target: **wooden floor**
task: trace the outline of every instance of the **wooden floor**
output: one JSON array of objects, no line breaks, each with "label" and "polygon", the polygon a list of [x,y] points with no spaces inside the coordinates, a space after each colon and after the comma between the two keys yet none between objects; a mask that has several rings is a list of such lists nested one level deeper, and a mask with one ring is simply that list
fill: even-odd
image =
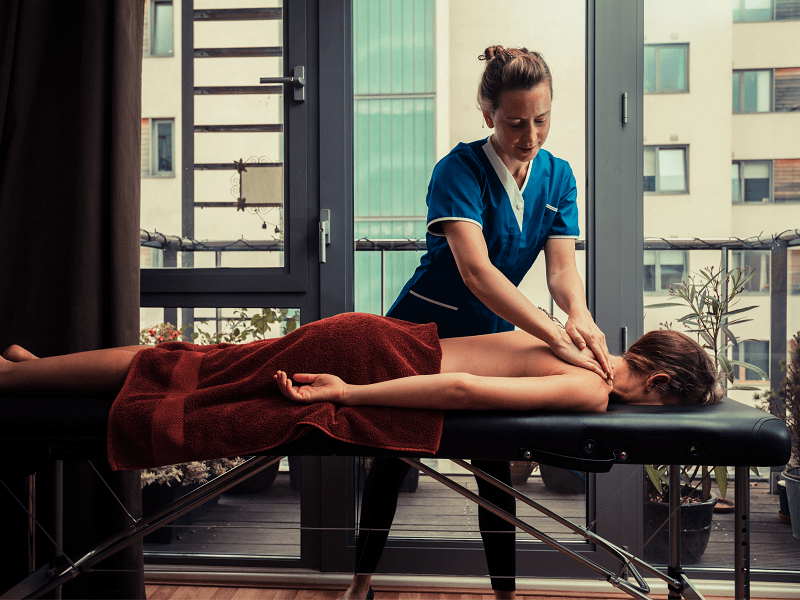
[{"label": "wooden floor", "polygon": [[[323,589],[259,589],[212,587],[156,585],[147,585],[147,600],[334,600],[341,594],[341,590]],[[425,591],[416,591],[385,589],[377,588],[376,593],[376,600],[494,600],[494,594],[479,590]],[[540,592],[529,590],[521,590],[516,593],[518,598],[526,600],[587,600],[587,594],[576,592]],[[591,596],[592,600],[630,600],[631,596],[623,593],[615,593],[593,592]],[[706,600],[733,600],[729,597],[714,596],[706,596]],[[652,600],[663,600],[667,598],[666,594],[651,594]]]},{"label": "wooden floor", "polygon": [[[291,490],[287,474],[282,472],[269,490],[250,495],[236,496],[223,495],[215,506],[190,527],[180,530],[170,544],[144,544],[147,552],[192,552],[208,554],[292,557],[299,555],[300,534],[299,525],[300,508],[299,493]],[[416,493],[402,493],[392,531],[392,536],[421,538],[430,537],[452,537],[464,539],[479,539],[477,508],[474,504],[427,477],[422,476]],[[751,569],[800,571],[800,541],[791,536],[791,528],[778,520],[778,498],[770,494],[766,482],[751,483]],[[710,543],[698,566],[733,568],[734,514],[715,514]],[[578,524],[584,524],[585,504],[584,496],[557,495],[547,490],[538,476],[534,475],[519,489],[532,498]],[[540,530],[559,539],[580,539],[565,528],[518,501],[518,516]],[[470,489],[476,488],[473,476],[465,476],[458,481]],[[519,532],[518,540],[531,539],[527,534]]]}]

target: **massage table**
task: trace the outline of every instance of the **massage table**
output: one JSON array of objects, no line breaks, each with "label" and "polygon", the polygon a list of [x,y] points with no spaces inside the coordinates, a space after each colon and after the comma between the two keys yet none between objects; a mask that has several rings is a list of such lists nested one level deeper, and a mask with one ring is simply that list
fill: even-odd
[{"label": "massage table", "polygon": [[[719,404],[692,407],[611,405],[606,413],[562,413],[491,411],[447,411],[440,446],[433,458],[449,459],[506,490],[617,558],[620,568],[612,572],[496,507],[409,455],[336,441],[315,430],[298,439],[253,458],[152,515],[105,540],[79,559],[41,567],[13,588],[2,593],[1,598],[37,598],[91,568],[95,564],[285,456],[397,456],[471,500],[477,502],[548,545],[564,553],[634,598],[649,599],[650,588],[638,571],[643,570],[666,583],[670,598],[700,599],[704,598],[684,573],[680,562],[679,517],[670,518],[670,558],[666,573],[596,535],[589,529],[573,524],[530,499],[477,470],[461,459],[528,460],[579,471],[606,473],[616,464],[720,465],[735,467],[735,505],[737,526],[735,530],[735,598],[749,599],[750,576],[749,547],[749,466],[783,466],[790,458],[791,442],[785,422],[769,414],[726,398]],[[31,473],[48,460],[106,460],[106,424],[112,399],[108,397],[22,394],[3,398],[5,418],[0,425],[0,451],[6,461],[25,466]],[[678,466],[670,469],[671,514],[675,516],[680,502]]]}]

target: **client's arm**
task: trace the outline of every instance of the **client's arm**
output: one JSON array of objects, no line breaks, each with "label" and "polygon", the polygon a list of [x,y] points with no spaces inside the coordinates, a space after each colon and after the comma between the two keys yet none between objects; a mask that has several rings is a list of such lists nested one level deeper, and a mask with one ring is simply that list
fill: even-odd
[{"label": "client's arm", "polygon": [[539,377],[488,377],[459,373],[447,373],[415,376],[366,385],[351,385],[332,375],[324,374],[295,374],[294,379],[301,386],[295,387],[284,372],[280,371],[274,377],[285,397],[302,403],[331,402],[348,406],[385,406],[405,408],[453,410],[515,410],[602,411],[606,409],[611,386],[588,370],[577,370],[566,373]]}]

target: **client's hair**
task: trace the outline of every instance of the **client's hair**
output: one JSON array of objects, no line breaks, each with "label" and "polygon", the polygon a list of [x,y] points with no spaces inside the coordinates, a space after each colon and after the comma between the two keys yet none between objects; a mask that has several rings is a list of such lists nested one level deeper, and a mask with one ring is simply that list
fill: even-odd
[{"label": "client's hair", "polygon": [[634,343],[623,356],[632,370],[648,376],[657,373],[669,374],[670,382],[658,388],[662,393],[673,398],[682,405],[715,403],[722,399],[722,392],[719,385],[719,372],[713,360],[701,346],[685,334],[670,330],[655,330],[647,333]]}]

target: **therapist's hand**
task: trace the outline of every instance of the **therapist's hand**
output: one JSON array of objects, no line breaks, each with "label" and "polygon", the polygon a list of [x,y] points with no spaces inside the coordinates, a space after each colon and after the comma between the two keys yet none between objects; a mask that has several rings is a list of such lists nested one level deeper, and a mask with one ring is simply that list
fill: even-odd
[{"label": "therapist's hand", "polygon": [[568,334],[564,330],[559,330],[560,334],[558,338],[549,343],[551,350],[561,359],[573,365],[590,370],[605,380],[609,382],[609,377],[595,357],[592,351],[586,347],[579,349]]},{"label": "therapist's hand", "polygon": [[576,346],[580,351],[588,347],[604,372],[604,378],[613,379],[613,371],[611,365],[611,361],[604,333],[597,327],[588,311],[583,311],[569,316],[565,326],[566,331]]}]

